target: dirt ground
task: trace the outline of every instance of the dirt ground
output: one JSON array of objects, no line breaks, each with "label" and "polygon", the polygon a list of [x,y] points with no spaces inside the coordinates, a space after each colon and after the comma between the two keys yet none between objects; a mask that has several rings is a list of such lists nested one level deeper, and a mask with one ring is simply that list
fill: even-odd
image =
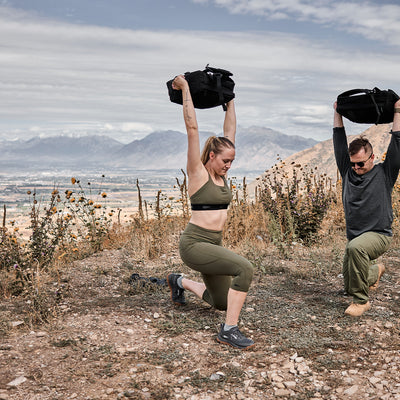
[{"label": "dirt ground", "polygon": [[133,399],[258,399],[282,398],[305,399],[400,399],[400,273],[398,269],[400,250],[389,250],[384,259],[387,269],[376,292],[371,295],[372,309],[358,319],[346,317],[343,313],[351,299],[343,293],[339,270],[317,279],[286,272],[296,267],[296,262],[277,258],[272,254],[266,272],[257,269],[241,319],[241,330],[256,341],[256,347],[243,351],[216,343],[216,334],[225,313],[214,310],[191,295],[187,295],[188,305],[181,307],[171,304],[167,287],[153,283],[130,283],[129,278],[134,272],[146,277],[164,278],[168,272],[184,271],[188,276],[194,276],[190,270],[182,266],[177,254],[144,264],[139,260],[131,260],[125,250],[108,250],[77,262],[48,284],[48,304],[58,303],[50,322],[44,325],[28,326],[25,316],[29,305],[23,299],[9,299],[0,301],[0,400]]}]

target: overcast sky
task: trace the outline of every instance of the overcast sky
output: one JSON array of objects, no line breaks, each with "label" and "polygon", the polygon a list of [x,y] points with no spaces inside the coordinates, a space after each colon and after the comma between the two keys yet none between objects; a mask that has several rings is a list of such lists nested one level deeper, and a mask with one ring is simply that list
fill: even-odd
[{"label": "overcast sky", "polygon": [[[27,138],[37,135],[76,134],[106,134],[127,143],[153,131],[170,129],[184,131],[180,106],[169,102],[165,82],[177,74],[204,68],[205,64],[230,70],[236,83],[236,105],[238,124],[243,127],[262,126],[319,140],[330,139],[332,124],[332,104],[339,93],[352,88],[390,88],[400,93],[400,6],[398,0],[344,0],[15,0],[0,0],[0,139]],[[200,129],[221,133],[223,112],[221,108],[197,111]],[[348,122],[346,126],[350,133],[368,128]]]}]

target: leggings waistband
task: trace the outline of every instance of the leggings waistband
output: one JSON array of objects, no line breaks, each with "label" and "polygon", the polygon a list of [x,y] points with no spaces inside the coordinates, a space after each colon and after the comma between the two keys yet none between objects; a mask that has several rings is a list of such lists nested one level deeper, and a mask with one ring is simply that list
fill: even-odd
[{"label": "leggings waistband", "polygon": [[222,240],[222,230],[213,230],[207,229],[191,223],[188,223],[183,233],[183,236],[187,236],[192,238],[198,241],[204,241],[217,244],[220,244]]}]

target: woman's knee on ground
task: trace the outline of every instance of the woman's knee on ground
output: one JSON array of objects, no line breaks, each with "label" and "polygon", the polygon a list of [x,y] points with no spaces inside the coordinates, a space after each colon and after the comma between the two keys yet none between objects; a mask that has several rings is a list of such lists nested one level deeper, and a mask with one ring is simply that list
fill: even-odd
[{"label": "woman's knee on ground", "polygon": [[218,293],[216,292],[211,295],[211,293],[206,289],[203,294],[202,299],[213,307],[221,311],[226,311],[227,309],[227,291],[222,293]]},{"label": "woman's knee on ground", "polygon": [[214,307],[218,310],[222,311],[226,311],[227,309],[227,299],[224,300],[226,301],[221,300],[222,301],[218,301],[214,303]]}]

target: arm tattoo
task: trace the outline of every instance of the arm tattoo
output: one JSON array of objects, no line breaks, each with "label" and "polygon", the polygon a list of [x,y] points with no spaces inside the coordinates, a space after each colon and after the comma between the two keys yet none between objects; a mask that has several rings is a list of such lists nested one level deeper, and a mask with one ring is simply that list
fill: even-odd
[{"label": "arm tattoo", "polygon": [[189,112],[189,103],[190,101],[188,97],[188,90],[184,99],[184,113],[187,120],[193,119],[192,118]]}]

